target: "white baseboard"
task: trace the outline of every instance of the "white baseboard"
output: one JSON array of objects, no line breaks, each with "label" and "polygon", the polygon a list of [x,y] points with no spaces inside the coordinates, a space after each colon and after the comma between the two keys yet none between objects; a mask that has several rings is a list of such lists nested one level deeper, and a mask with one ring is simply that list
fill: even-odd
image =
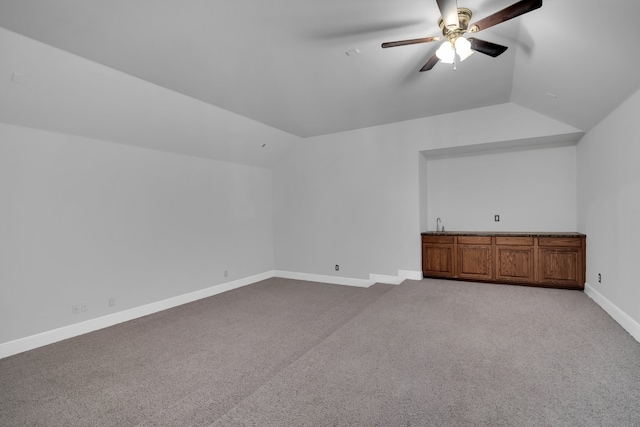
[{"label": "white baseboard", "polygon": [[191,302],[255,283],[273,277],[280,277],[314,282],[318,282],[361,287],[368,287],[376,283],[400,284],[404,279],[418,280],[422,279],[422,272],[399,270],[397,276],[391,276],[370,274],[369,280],[294,272],[272,270],[256,275],[217,285],[204,289],[107,315],[26,337],[0,344],[0,359],[77,336],[98,330]]},{"label": "white baseboard", "polygon": [[375,283],[369,280],[334,276],[295,272],[276,270],[274,275],[277,277],[314,282],[326,283],[350,286],[364,287],[368,287]]},{"label": "white baseboard", "polygon": [[74,324],[38,334],[0,344],[0,359],[80,335],[118,324],[174,307],[219,294],[234,289],[274,277],[276,271],[269,271],[260,274],[217,285],[204,289],[163,300]]},{"label": "white baseboard", "polygon": [[369,279],[374,283],[379,283],[392,284],[397,285],[401,283],[405,280],[422,280],[423,276],[421,271],[398,270],[398,274],[399,275],[395,276],[372,274],[369,275]]},{"label": "white baseboard", "polygon": [[404,279],[400,278],[399,276],[395,276],[375,274],[369,274],[369,281],[373,283],[382,283],[396,285],[400,284]]},{"label": "white baseboard", "polygon": [[421,271],[399,270],[398,269],[399,277],[400,277],[404,280],[422,280],[423,278],[423,272]]},{"label": "white baseboard", "polygon": [[381,283],[397,285],[406,279],[415,280],[422,280],[422,272],[418,271],[398,270],[398,276],[383,275],[375,274],[369,274],[369,280],[344,277],[293,272],[276,270],[274,276],[285,278],[308,281],[362,287],[368,287],[376,283]]},{"label": "white baseboard", "polygon": [[594,288],[587,283],[585,286],[584,292],[602,308],[617,322],[639,342],[640,342],[640,324],[605,297]]}]

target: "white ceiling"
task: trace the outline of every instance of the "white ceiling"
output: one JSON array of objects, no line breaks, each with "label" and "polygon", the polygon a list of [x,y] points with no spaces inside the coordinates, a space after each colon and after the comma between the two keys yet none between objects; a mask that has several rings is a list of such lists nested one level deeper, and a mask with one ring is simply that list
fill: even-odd
[{"label": "white ceiling", "polygon": [[[612,0],[588,3],[581,0],[545,0],[542,8],[479,33],[476,37],[508,46],[507,52],[496,59],[477,53],[461,64],[455,73],[449,64],[438,64],[431,72],[417,72],[439,45],[435,43],[381,49],[381,42],[438,35],[436,0],[213,0],[0,0],[0,26],[26,36],[295,135],[306,137],[378,125],[508,102],[516,103],[587,132],[640,86],[640,57],[632,43],[640,39],[636,18],[640,15],[640,3],[636,0]],[[516,2],[512,0],[459,0],[459,6],[472,9],[472,22]],[[361,54],[349,56],[344,51],[357,48]]]}]

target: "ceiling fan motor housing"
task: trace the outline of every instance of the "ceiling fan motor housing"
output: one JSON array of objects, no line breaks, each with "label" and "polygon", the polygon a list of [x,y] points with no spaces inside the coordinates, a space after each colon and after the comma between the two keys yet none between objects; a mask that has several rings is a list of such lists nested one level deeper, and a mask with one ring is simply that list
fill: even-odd
[{"label": "ceiling fan motor housing", "polygon": [[444,21],[442,17],[439,17],[438,24],[444,36],[448,38],[452,43],[459,37],[463,35],[467,30],[470,21],[472,16],[472,11],[467,8],[458,8],[458,26],[445,26]]}]

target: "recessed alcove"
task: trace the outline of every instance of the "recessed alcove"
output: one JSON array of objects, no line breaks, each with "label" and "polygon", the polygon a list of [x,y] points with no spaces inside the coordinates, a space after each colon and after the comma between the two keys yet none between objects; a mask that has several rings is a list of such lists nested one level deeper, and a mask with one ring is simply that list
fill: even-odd
[{"label": "recessed alcove", "polygon": [[[420,221],[421,231],[436,231],[436,218],[441,218],[442,224],[447,231],[577,231],[577,196],[576,139],[537,138],[433,149],[419,152],[419,177]],[[500,215],[500,222],[495,222],[495,215]]]}]

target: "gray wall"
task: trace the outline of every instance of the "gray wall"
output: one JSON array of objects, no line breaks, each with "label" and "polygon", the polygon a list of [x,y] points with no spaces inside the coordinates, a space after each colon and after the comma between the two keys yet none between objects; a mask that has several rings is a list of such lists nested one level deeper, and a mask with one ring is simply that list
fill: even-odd
[{"label": "gray wall", "polygon": [[[483,153],[431,159],[425,165],[428,185],[426,191],[420,195],[427,198],[428,230],[435,230],[437,217],[448,230],[517,231],[577,231],[576,208],[576,146],[564,147],[540,147],[524,150]],[[501,216],[499,222],[493,221],[496,214]]]},{"label": "gray wall", "polygon": [[[232,164],[8,125],[0,125],[0,284],[0,343],[47,331],[104,315],[202,289],[233,280],[273,270],[272,174],[270,169]],[[87,301],[89,311],[73,315],[71,305]],[[108,298],[116,298],[116,307],[108,307]]]},{"label": "gray wall", "polygon": [[[555,144],[578,138],[581,131],[517,105],[506,104],[303,140],[1,29],[0,44],[3,48],[2,75],[28,69],[25,83],[0,80],[0,174],[0,344],[122,310],[272,270],[366,279],[369,274],[397,275],[399,270],[420,271],[420,232],[432,227],[433,217],[442,215],[448,229],[491,227],[477,218],[491,211],[500,191],[468,216],[454,217],[468,206],[442,205],[444,194],[461,194],[461,183],[440,194],[432,188],[457,164],[478,165],[477,160],[492,168],[507,162],[540,169],[550,175],[529,189],[541,204],[558,204],[559,222],[539,214],[524,216],[522,207],[506,203],[500,209],[507,213],[501,226],[523,229],[575,228],[588,234],[587,282],[637,325],[640,320],[639,295],[633,268],[638,257],[636,220],[639,215],[638,134],[637,112],[640,106],[638,93],[586,136],[577,146],[577,176],[562,176],[576,148],[555,148]],[[536,146],[535,163],[527,164],[526,152],[468,154],[486,149]],[[464,155],[450,160],[427,160],[422,153],[439,151]],[[178,147],[194,155],[218,158],[210,160],[135,147],[171,149]],[[70,305],[86,301],[89,311],[72,316]],[[540,197],[553,180],[563,182],[547,199]],[[487,175],[483,185],[497,184],[497,178]],[[114,309],[107,306],[109,297],[117,299]],[[603,273],[603,284],[597,284],[597,273]]]},{"label": "gray wall", "polygon": [[[420,234],[426,224],[428,194],[428,165],[420,152],[466,146],[477,150],[478,145],[505,142],[509,145],[520,146],[565,141],[576,137],[577,130],[513,104],[504,104],[496,106],[308,139],[292,148],[274,168],[275,249],[277,270],[368,279],[369,274],[398,275],[398,270],[421,271]],[[575,175],[560,189],[554,189],[556,199],[567,193],[568,201],[562,204],[561,226],[575,232]],[[548,221],[540,222],[536,215],[529,215],[516,225],[528,229],[547,228]],[[575,173],[575,161],[569,148],[561,152],[563,160],[571,159],[567,167]],[[542,151],[535,155],[540,168],[554,152]],[[549,180],[539,182],[538,188],[547,187]],[[553,172],[553,179],[562,179],[558,170]],[[340,272],[334,272],[334,264],[341,264]],[[507,161],[523,154],[510,154]],[[468,228],[462,222],[452,227]],[[469,219],[468,227],[477,225]]]},{"label": "gray wall", "polygon": [[[635,322],[636,336],[640,340],[640,281],[637,268],[640,257],[640,230],[637,225],[640,214],[640,124],[638,118],[640,107],[640,91],[638,91],[583,138],[578,146],[578,226],[580,231],[588,234],[587,245],[587,282],[609,301]],[[598,283],[598,273],[602,274],[602,283]]]}]

